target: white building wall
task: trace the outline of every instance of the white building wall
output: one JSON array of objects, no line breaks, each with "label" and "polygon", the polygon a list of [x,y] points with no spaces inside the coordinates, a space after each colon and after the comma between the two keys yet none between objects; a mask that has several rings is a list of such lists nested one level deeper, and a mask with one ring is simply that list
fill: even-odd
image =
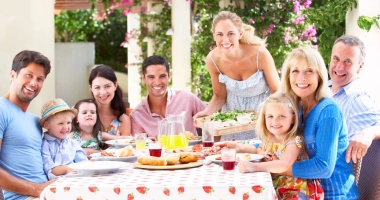
[{"label": "white building wall", "polygon": [[39,115],[43,104],[48,100],[55,97],[55,79],[54,38],[54,1],[48,0],[0,0],[0,86],[0,96],[4,96],[9,89],[10,83],[10,75],[13,57],[22,50],[32,50],[40,52],[50,60],[52,67],[51,73],[48,75],[41,92],[32,102],[28,110],[33,113]]},{"label": "white building wall", "polygon": [[379,79],[380,75],[380,65],[378,61],[380,54],[380,29],[374,25],[369,32],[359,28],[357,24],[357,19],[361,16],[365,16],[372,17],[380,15],[380,0],[361,0],[357,2],[359,6],[346,14],[346,34],[358,36],[365,44],[367,50],[367,54],[364,67],[361,73],[361,79],[366,83],[367,87],[372,88],[372,93],[371,95],[377,99],[377,104],[380,108],[380,93],[377,88],[380,88],[380,83]]}]

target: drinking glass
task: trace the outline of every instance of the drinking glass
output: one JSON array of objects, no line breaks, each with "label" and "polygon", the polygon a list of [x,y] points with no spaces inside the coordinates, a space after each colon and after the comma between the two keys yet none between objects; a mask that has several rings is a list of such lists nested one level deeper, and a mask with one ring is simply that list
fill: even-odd
[{"label": "drinking glass", "polygon": [[236,156],[236,150],[234,149],[223,148],[221,151],[222,163],[223,169],[226,170],[234,170],[235,166]]},{"label": "drinking glass", "polygon": [[162,146],[161,142],[153,142],[149,143],[148,147],[150,155],[151,156],[157,157],[161,157],[162,150]]},{"label": "drinking glass", "polygon": [[214,131],[216,123],[214,122],[204,122],[202,126],[202,144],[204,148],[211,148],[214,144]]},{"label": "drinking glass", "polygon": [[135,133],[134,137],[136,146],[136,150],[145,150],[146,148],[146,140],[147,136],[146,133]]}]

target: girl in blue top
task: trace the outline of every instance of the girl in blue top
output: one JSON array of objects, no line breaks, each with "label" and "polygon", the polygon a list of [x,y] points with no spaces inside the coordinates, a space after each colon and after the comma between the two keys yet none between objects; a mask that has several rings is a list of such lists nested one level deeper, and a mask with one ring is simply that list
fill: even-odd
[{"label": "girl in blue top", "polygon": [[345,159],[346,151],[349,141],[348,140],[346,126],[344,122],[344,118],[341,111],[334,101],[330,99],[331,91],[327,86],[328,76],[326,66],[319,52],[309,47],[295,49],[289,54],[282,67],[280,91],[286,93],[292,94],[300,108],[300,127],[304,134],[306,149],[310,159],[294,163],[291,172],[289,169],[286,174],[297,177],[310,179],[317,178],[321,179],[321,183],[325,194],[325,199],[357,199],[359,195],[354,176],[352,166],[352,162],[346,163]]}]

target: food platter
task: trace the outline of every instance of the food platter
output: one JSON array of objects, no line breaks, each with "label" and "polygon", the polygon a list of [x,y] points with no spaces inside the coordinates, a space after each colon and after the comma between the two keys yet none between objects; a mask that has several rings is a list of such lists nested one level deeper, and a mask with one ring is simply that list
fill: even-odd
[{"label": "food platter", "polygon": [[179,169],[183,169],[197,167],[203,165],[203,161],[199,160],[196,162],[185,163],[172,165],[161,166],[147,165],[143,165],[137,162],[132,165],[136,168],[147,169],[165,170]]},{"label": "food platter", "polygon": [[[105,141],[105,143],[114,147],[121,148],[128,146],[128,145],[135,146],[135,144],[134,139],[118,139],[116,140],[111,140]],[[146,139],[147,143],[148,143],[152,141],[150,139]]]},{"label": "food platter", "polygon": [[[248,112],[245,116],[236,116],[237,120],[231,120],[223,121],[219,120],[217,121],[213,121],[216,119],[212,116],[215,116],[217,114],[221,114],[220,112],[212,114],[214,115],[198,118],[196,120],[196,127],[201,128],[202,128],[203,123],[209,122],[212,121],[215,122],[216,126],[214,129],[214,136],[220,136],[244,131],[253,130],[256,128],[257,116],[257,115],[256,111],[245,111]],[[240,113],[244,111],[231,111],[234,112],[238,112]],[[253,114],[248,114],[248,113],[252,113]]]},{"label": "food platter", "polygon": [[188,144],[189,146],[193,146],[193,145],[202,143],[202,142],[201,138],[200,140],[188,140]]},{"label": "food platter", "polygon": [[[222,160],[216,159],[222,156],[219,154],[216,155],[214,155],[208,156],[204,159],[207,160],[211,161],[215,163],[220,163],[218,164],[222,163]],[[249,154],[250,158],[249,162],[250,161],[260,161],[263,157],[263,155],[257,154]],[[241,153],[237,153],[236,156],[237,158],[241,158],[247,154]]]},{"label": "food platter", "polygon": [[[101,153],[94,153],[90,155],[92,159],[93,159],[96,161],[117,161],[128,162],[132,162],[136,161],[137,158],[142,155],[142,153],[138,151],[133,151],[133,154],[136,156],[122,156],[124,157],[116,156],[101,156]],[[121,148],[116,150],[106,150],[106,151],[110,152],[115,152],[115,155],[120,155]]]}]

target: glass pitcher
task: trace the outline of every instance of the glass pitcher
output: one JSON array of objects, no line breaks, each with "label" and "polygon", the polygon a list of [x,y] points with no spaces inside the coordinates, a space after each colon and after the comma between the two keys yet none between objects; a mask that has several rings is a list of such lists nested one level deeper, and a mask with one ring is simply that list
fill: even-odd
[{"label": "glass pitcher", "polygon": [[169,149],[182,148],[186,148],[188,145],[188,140],[185,133],[184,123],[185,111],[178,115],[169,114],[165,119],[164,119],[160,122],[159,123],[159,128],[158,132],[159,134],[158,139],[162,144],[164,148]]}]

